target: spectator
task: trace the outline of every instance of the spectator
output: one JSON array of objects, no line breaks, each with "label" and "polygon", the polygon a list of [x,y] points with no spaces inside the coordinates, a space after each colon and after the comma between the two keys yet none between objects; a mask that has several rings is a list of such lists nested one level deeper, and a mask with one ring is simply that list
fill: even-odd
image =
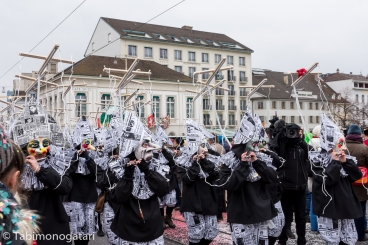
[{"label": "spectator", "polygon": [[223,146],[215,142],[215,138],[210,138],[212,139],[208,139],[208,142],[213,149],[218,153],[221,155],[225,154],[226,152]]},{"label": "spectator", "polygon": [[364,129],[363,134],[364,144],[368,146],[368,129]]},{"label": "spectator", "polygon": [[[348,152],[352,156],[356,157],[358,163],[356,164],[360,167],[368,168],[368,146],[364,145],[362,135],[361,137],[362,132],[360,127],[356,124],[352,124],[349,128],[347,134],[346,140],[346,144]],[[363,241],[368,240],[365,236],[365,232],[367,224],[366,218],[366,204],[368,197],[366,189],[362,186],[352,186],[360,202],[363,212],[363,216],[357,219],[355,219],[355,223],[358,234],[358,241]]]}]

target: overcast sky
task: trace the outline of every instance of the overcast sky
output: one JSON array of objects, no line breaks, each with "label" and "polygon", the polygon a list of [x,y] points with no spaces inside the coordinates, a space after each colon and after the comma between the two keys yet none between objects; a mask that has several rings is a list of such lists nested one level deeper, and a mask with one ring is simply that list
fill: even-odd
[{"label": "overcast sky", "polygon": [[[333,73],[338,68],[342,72],[368,75],[368,0],[311,0],[305,1],[285,0],[186,0],[184,2],[149,23],[177,27],[185,25],[193,26],[195,30],[223,33],[254,50],[252,57],[252,67],[269,69],[277,71],[294,71],[302,67],[308,68],[317,60],[320,64],[316,71]],[[140,22],[145,22],[182,0],[88,0],[55,31],[36,48],[32,53],[47,55],[54,44],[60,44],[60,51],[55,56],[76,61],[81,60],[100,16]],[[0,12],[0,77],[19,59],[18,52],[28,52],[72,11],[84,0],[17,0],[15,1],[2,1]],[[39,69],[42,61],[25,58],[6,75],[0,79],[0,87],[5,85],[7,90],[12,88],[12,81],[15,74]]]}]

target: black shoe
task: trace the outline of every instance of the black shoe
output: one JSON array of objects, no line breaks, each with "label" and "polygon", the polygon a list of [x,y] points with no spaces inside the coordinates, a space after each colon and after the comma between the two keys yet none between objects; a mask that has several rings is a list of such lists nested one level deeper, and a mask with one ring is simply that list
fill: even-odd
[{"label": "black shoe", "polygon": [[97,231],[97,235],[100,237],[101,237],[105,236],[104,231],[103,233],[102,229],[100,229]]},{"label": "black shoe", "polygon": [[166,225],[165,218],[166,217],[162,216],[163,228],[164,229],[166,229]]},{"label": "black shoe", "polygon": [[165,218],[165,222],[169,227],[170,228],[175,228],[176,227],[172,220],[172,215],[167,215]]},{"label": "black shoe", "polygon": [[305,216],[306,223],[310,223],[310,216],[308,215]]},{"label": "black shoe", "polygon": [[294,235],[290,229],[287,229],[286,232],[287,237],[291,239],[296,239],[295,235]]}]

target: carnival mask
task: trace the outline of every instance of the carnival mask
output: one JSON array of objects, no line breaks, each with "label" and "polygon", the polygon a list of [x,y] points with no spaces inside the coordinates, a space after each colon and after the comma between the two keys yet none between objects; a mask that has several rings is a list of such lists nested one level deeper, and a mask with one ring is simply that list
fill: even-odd
[{"label": "carnival mask", "polygon": [[150,161],[153,157],[153,151],[161,149],[161,147],[157,145],[152,143],[151,138],[145,138],[137,148],[135,151],[135,155],[137,159],[143,159],[146,161]]},{"label": "carnival mask", "polygon": [[96,150],[94,146],[92,145],[93,141],[92,139],[87,139],[83,140],[83,141],[81,145],[81,148],[86,150],[89,149],[94,151]]},{"label": "carnival mask", "polygon": [[39,139],[35,139],[29,142],[27,146],[27,151],[29,154],[29,155],[33,156],[37,159],[41,159],[46,157],[46,155],[50,149],[50,140],[47,138],[37,138]]},{"label": "carnival mask", "polygon": [[207,144],[208,144],[207,140],[203,140],[199,146],[198,151],[199,154],[204,154],[208,153],[208,149]]},{"label": "carnival mask", "polygon": [[247,142],[245,150],[247,152],[258,152],[259,150],[259,146],[258,148],[259,143],[258,141],[250,140],[251,141]]}]

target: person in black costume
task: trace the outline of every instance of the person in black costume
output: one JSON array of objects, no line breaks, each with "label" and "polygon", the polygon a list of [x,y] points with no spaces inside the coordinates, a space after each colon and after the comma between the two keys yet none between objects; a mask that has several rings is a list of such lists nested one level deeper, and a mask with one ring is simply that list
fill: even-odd
[{"label": "person in black costume", "polygon": [[220,183],[224,184],[224,188],[231,193],[228,203],[228,220],[232,233],[233,243],[236,245],[251,245],[266,244],[268,237],[268,222],[277,216],[277,212],[272,201],[272,199],[267,189],[267,185],[273,183],[272,173],[271,169],[262,161],[257,159],[255,152],[246,150],[246,144],[237,144],[232,147],[231,151],[233,155],[221,168],[220,173]]},{"label": "person in black costume", "polygon": [[[200,146],[198,153],[193,155],[192,162],[192,166],[187,169],[182,168],[178,168],[178,172],[181,176],[183,187],[181,210],[184,216],[188,229],[189,245],[200,244],[205,245],[211,243],[218,233],[217,220],[218,207],[217,200],[217,195],[215,187],[210,186],[219,178],[219,173],[215,169],[214,163],[206,159],[207,149]],[[201,174],[201,169],[202,169],[205,175]]]},{"label": "person in black costume", "polygon": [[[122,177],[111,192],[112,196],[112,201],[119,205],[117,212],[111,226],[111,230],[121,239],[120,241],[122,245],[139,244],[141,245],[150,244],[164,245],[163,232],[164,230],[162,225],[161,214],[159,210],[159,204],[158,197],[162,197],[169,192],[169,184],[165,177],[159,173],[150,169],[150,161],[152,157],[152,153],[147,154],[147,152],[140,154],[145,151],[139,148],[146,148],[142,143],[142,147],[138,147],[134,153],[128,156],[131,160],[124,168],[124,173]],[[134,194],[134,182],[137,181],[138,176],[144,180],[148,185],[149,191],[145,189],[149,194],[143,193],[144,198],[137,198]],[[138,174],[134,173],[139,170]]]},{"label": "person in black costume", "polygon": [[310,170],[310,166],[308,160],[308,146],[301,138],[299,135],[300,126],[292,123],[287,125],[282,119],[275,122],[273,133],[273,138],[270,139],[270,148],[274,151],[286,161],[281,169],[280,177],[284,191],[281,198],[281,203],[283,211],[285,215],[285,225],[281,234],[279,237],[279,242],[281,245],[285,245],[291,232],[291,223],[293,219],[293,210],[295,213],[295,219],[297,235],[297,244],[302,245],[306,244],[305,232],[306,228],[305,209],[306,211],[306,199],[305,190],[307,185],[308,173]]}]

